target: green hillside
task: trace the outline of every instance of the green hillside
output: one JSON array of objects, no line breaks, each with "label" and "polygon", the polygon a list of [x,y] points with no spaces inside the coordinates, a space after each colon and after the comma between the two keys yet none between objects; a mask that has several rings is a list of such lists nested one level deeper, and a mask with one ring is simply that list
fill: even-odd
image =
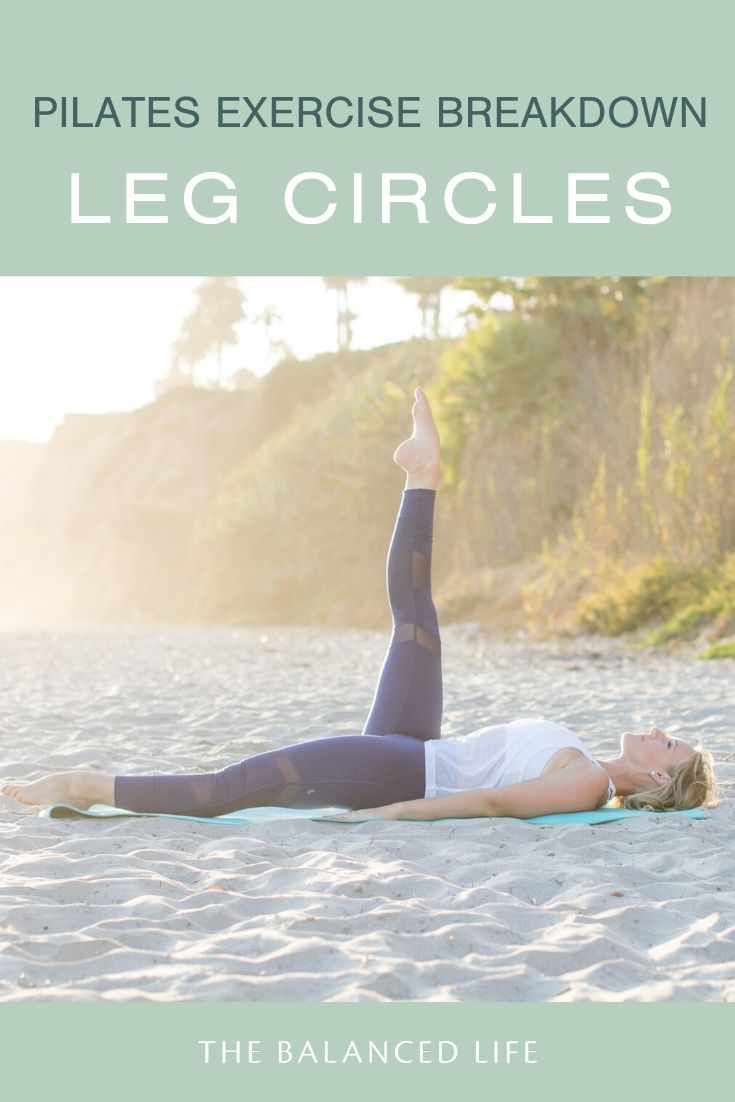
[{"label": "green hillside", "polygon": [[386,627],[385,557],[403,481],[391,453],[410,428],[408,413],[414,385],[424,385],[433,403],[444,445],[443,479],[437,513],[434,571],[435,592],[441,619],[478,619],[490,627],[543,634],[632,632],[647,644],[690,638],[713,644],[710,654],[729,654],[735,626],[735,362],[735,279],[543,278],[523,280],[477,279],[463,281],[475,293],[475,313],[464,338],[411,340],[366,351],[322,354],[307,362],[283,361],[244,392],[181,386],[134,413],[67,418],[48,445],[0,445],[0,606],[5,617],[176,620],[196,622],[297,623]]}]

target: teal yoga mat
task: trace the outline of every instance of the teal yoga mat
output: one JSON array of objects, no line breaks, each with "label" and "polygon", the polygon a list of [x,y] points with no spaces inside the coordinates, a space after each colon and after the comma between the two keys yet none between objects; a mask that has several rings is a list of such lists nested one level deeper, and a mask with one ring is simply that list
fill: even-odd
[{"label": "teal yoga mat", "polygon": [[[117,808],[104,804],[93,804],[86,812],[63,804],[55,804],[42,810],[39,815],[50,818],[72,818],[155,817],[179,819],[213,824],[238,825],[285,819],[300,819],[323,821],[325,816],[339,813],[345,809],[338,808],[302,809],[271,807],[250,808],[215,817],[204,817],[163,813],[139,813]],[[710,816],[700,808],[681,811],[655,812],[621,809],[611,807],[590,811],[545,815],[519,821],[542,825],[583,823],[592,825],[625,818],[648,816],[682,815],[694,819],[704,819]],[[474,821],[469,819],[454,819],[410,821],[414,822],[448,821],[458,823]],[[360,821],[387,821],[381,819]],[[349,823],[334,825],[355,825]]]}]

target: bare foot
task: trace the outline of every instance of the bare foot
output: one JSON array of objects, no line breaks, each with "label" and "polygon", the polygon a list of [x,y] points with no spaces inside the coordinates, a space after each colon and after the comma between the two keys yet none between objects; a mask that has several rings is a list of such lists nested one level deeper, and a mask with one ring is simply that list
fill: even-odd
[{"label": "bare foot", "polygon": [[434,488],[438,485],[440,469],[440,439],[426,394],[420,386],[415,388],[415,400],[411,411],[414,424],[412,435],[398,446],[394,454],[394,461],[406,471],[408,476],[407,488]]},{"label": "bare foot", "polygon": [[0,792],[4,795],[26,804],[47,806],[58,803],[65,803],[85,811],[94,802],[112,802],[106,799],[108,782],[113,780],[105,775],[89,773],[66,772],[49,776],[28,784],[18,785],[10,783],[2,785]]}]

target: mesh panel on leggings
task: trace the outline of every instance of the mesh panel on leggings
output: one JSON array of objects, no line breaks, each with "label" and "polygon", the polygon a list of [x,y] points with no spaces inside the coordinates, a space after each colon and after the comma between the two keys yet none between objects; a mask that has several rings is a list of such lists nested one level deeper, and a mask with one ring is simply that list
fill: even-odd
[{"label": "mesh panel on leggings", "polygon": [[[298,771],[286,755],[280,752],[272,752],[268,757],[267,771],[265,775],[255,762],[249,767],[245,765],[245,782],[248,788],[253,785],[252,796],[258,802],[251,805],[246,797],[239,806],[255,806],[259,803],[280,806],[288,806],[303,793],[303,784]],[[242,772],[231,766],[217,772],[192,776],[192,791],[199,810],[210,809],[214,814],[221,813],[218,809],[238,801],[242,788]],[[273,770],[274,765],[284,783],[272,783],[278,779]],[[234,791],[236,785],[239,791]]]},{"label": "mesh panel on leggings", "polygon": [[420,645],[438,654],[441,654],[441,644],[439,639],[416,624],[410,623],[406,623],[395,626],[393,641],[398,642],[415,641]]},{"label": "mesh panel on leggings", "polygon": [[430,586],[430,568],[428,556],[422,551],[413,550],[411,561],[411,579],[413,588],[425,588]]},{"label": "mesh panel on leggings", "polygon": [[291,760],[284,753],[278,753],[276,763],[286,783],[279,796],[280,806],[289,806],[294,799],[302,793],[303,787],[301,776]]}]

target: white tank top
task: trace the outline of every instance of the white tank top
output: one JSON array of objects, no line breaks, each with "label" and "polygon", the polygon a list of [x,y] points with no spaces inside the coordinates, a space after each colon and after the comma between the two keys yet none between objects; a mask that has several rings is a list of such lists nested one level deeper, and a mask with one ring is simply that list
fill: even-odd
[{"label": "white tank top", "polygon": [[[559,724],[536,717],[520,719],[507,724],[484,727],[460,738],[429,740],[425,742],[425,757],[426,777],[425,798],[480,788],[498,788],[539,777],[548,760],[560,749],[569,747],[580,751],[591,761],[597,760],[575,733]],[[615,786],[610,779],[607,800],[615,796]]]}]

